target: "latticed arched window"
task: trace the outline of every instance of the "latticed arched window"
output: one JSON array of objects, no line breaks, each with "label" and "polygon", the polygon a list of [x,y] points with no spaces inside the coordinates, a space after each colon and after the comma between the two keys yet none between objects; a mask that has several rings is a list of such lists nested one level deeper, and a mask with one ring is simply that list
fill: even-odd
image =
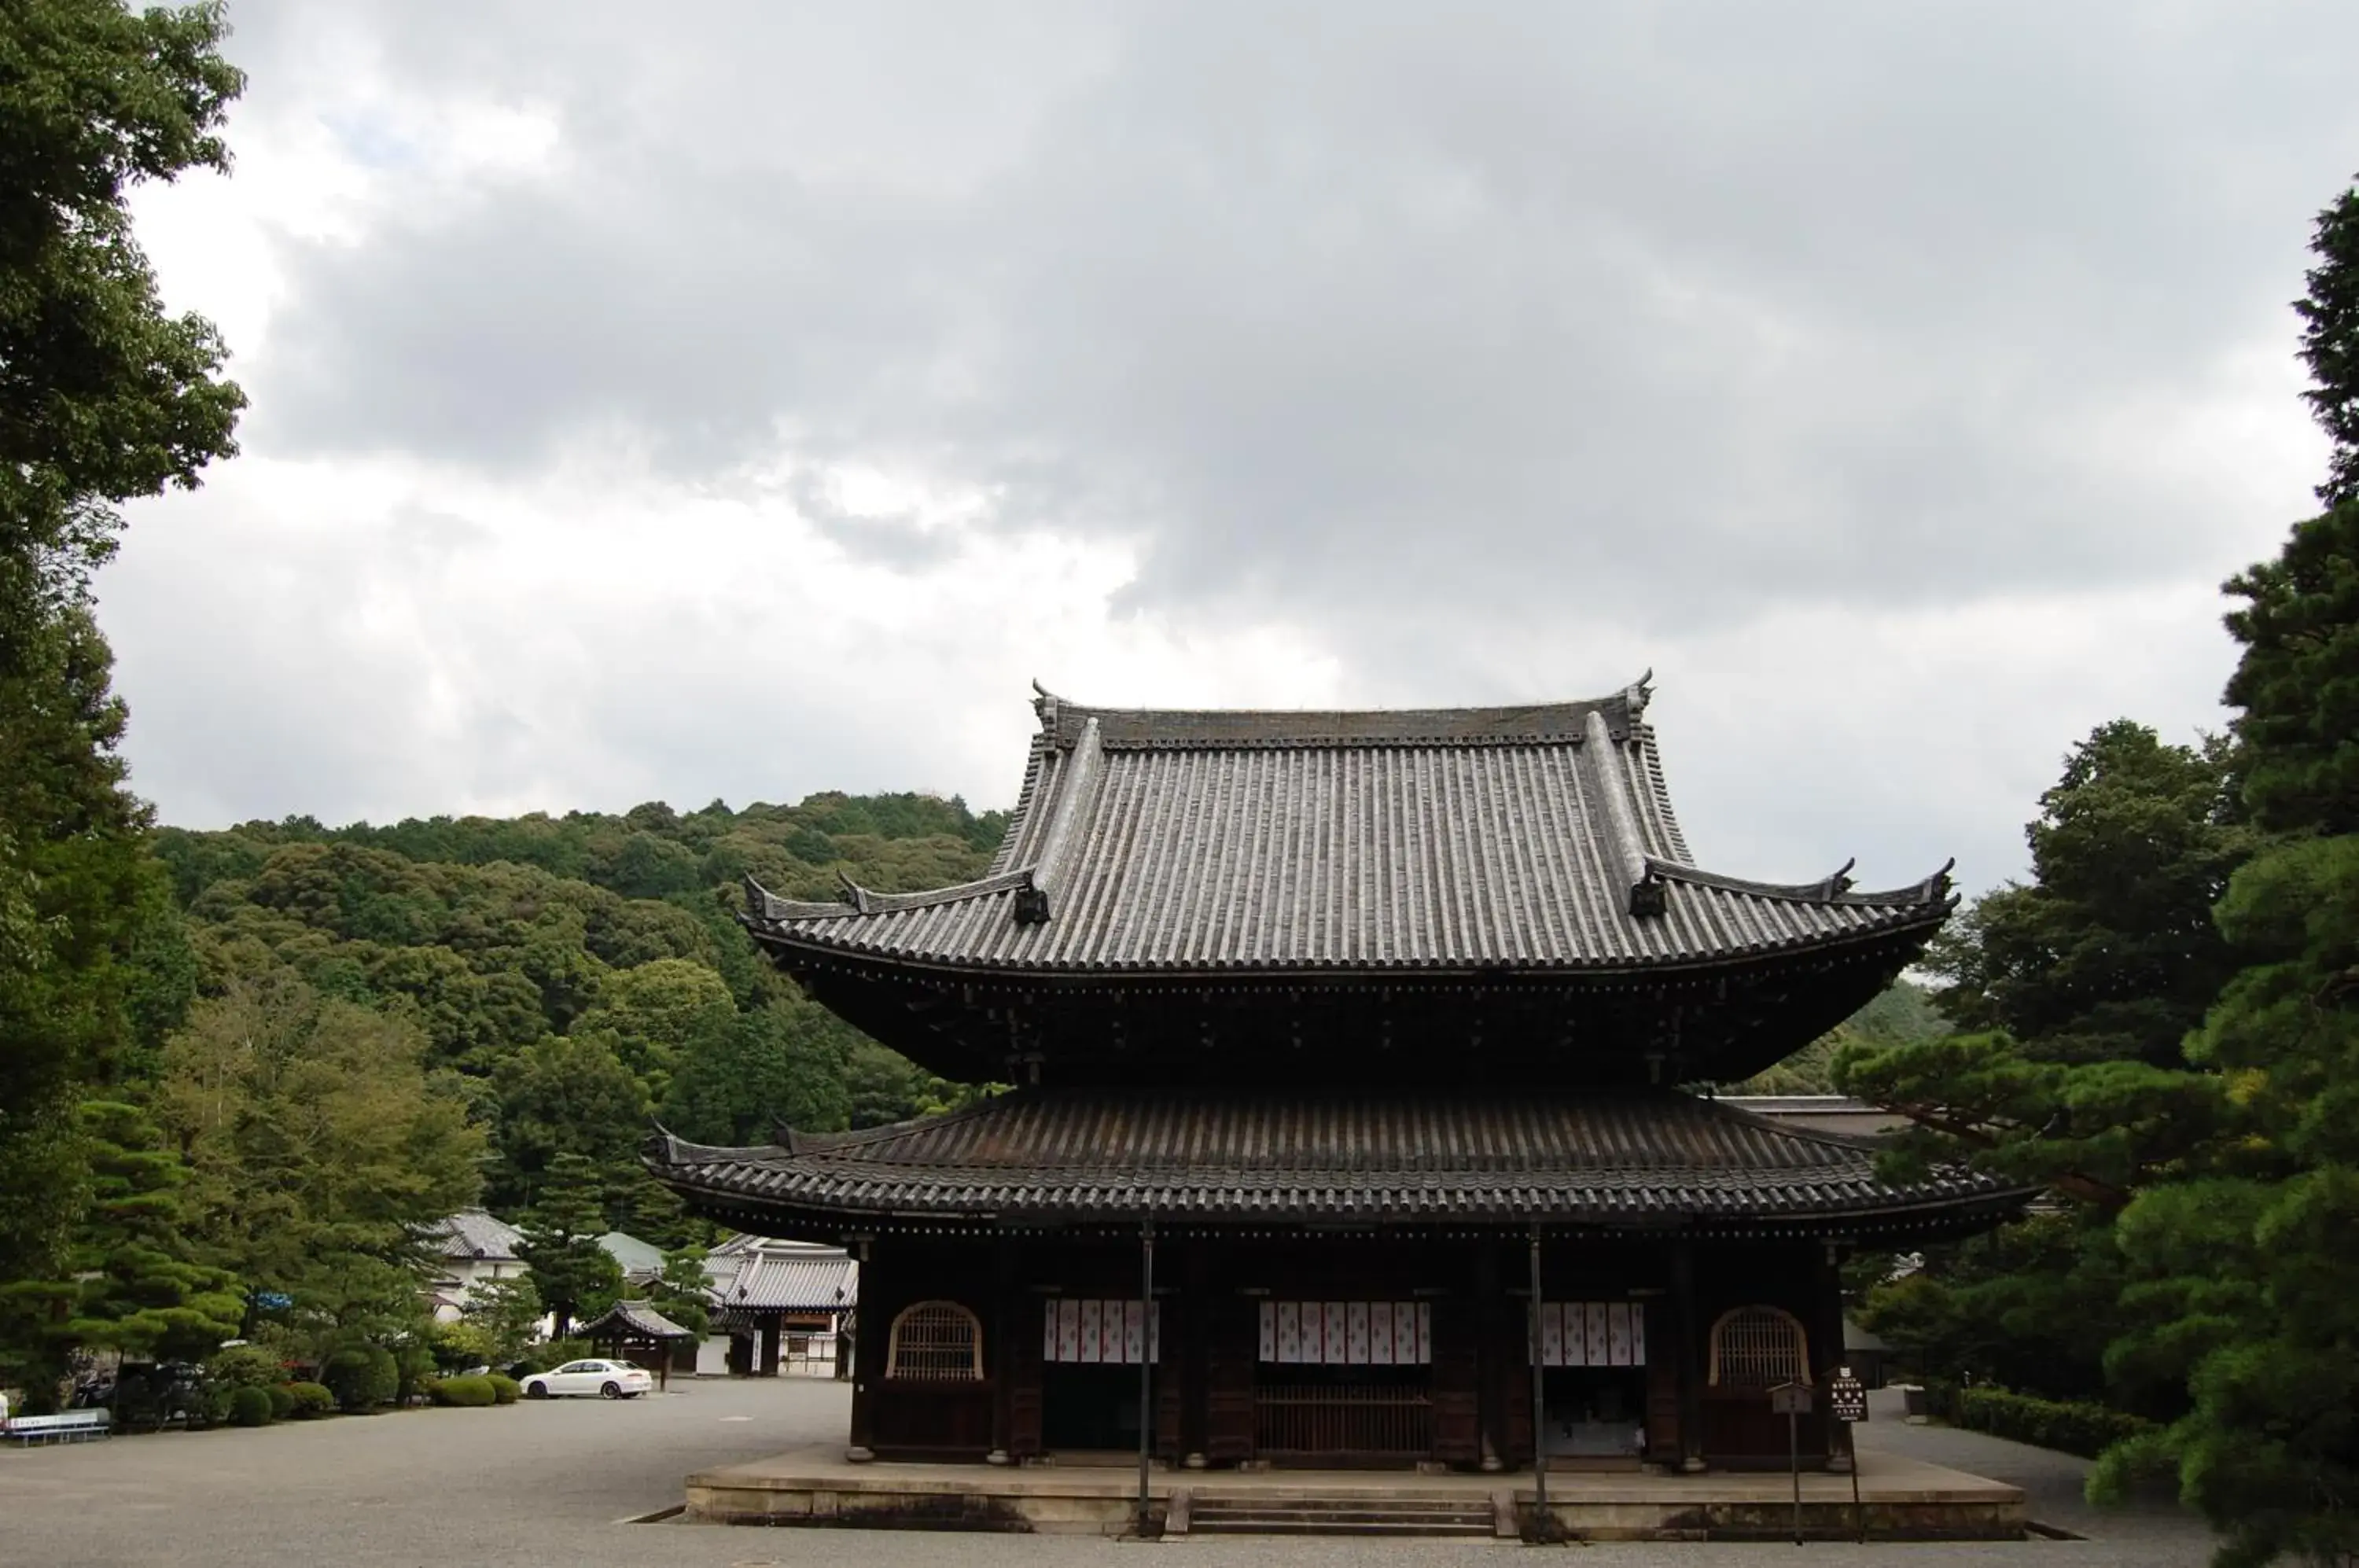
[{"label": "latticed arched window", "polygon": [[892,1321],[886,1375],[888,1379],[940,1381],[976,1381],[984,1377],[980,1323],[974,1313],[959,1303],[929,1300],[910,1305]]},{"label": "latticed arched window", "polygon": [[1788,1383],[1810,1382],[1807,1335],[1802,1324],[1791,1313],[1772,1306],[1756,1304],[1730,1310],[1714,1322],[1711,1332],[1709,1381],[1712,1386],[1739,1389],[1766,1389]]}]

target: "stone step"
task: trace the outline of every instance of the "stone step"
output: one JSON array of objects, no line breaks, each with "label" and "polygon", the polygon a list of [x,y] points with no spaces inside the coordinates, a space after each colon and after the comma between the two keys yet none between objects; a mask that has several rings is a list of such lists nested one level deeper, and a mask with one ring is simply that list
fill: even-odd
[{"label": "stone step", "polygon": [[1488,1499],[1446,1500],[1365,1497],[1198,1497],[1192,1502],[1188,1533],[1432,1535],[1489,1537],[1495,1533],[1494,1508]]},{"label": "stone step", "polygon": [[1365,1519],[1320,1517],[1243,1520],[1226,1518],[1190,1520],[1190,1535],[1247,1534],[1290,1535],[1333,1535],[1492,1538],[1495,1532],[1489,1521],[1479,1523],[1431,1520]]}]

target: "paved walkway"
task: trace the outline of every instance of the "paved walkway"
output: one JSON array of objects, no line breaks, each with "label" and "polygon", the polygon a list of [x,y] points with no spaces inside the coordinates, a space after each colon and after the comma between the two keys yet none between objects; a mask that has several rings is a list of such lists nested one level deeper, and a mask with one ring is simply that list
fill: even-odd
[{"label": "paved walkway", "polygon": [[[429,1410],[260,1429],[129,1438],[72,1447],[0,1451],[0,1563],[61,1568],[278,1568],[282,1566],[583,1568],[939,1568],[953,1552],[959,1568],[1121,1568],[1141,1553],[1168,1552],[1205,1568],[1315,1568],[1469,1563],[1529,1549],[1485,1542],[1201,1538],[1154,1546],[1070,1538],[757,1530],[615,1522],[679,1502],[685,1475],[837,1437],[845,1427],[848,1391],[836,1384],[696,1382],[636,1402],[557,1401],[485,1410]],[[2201,1530],[2167,1514],[2097,1515],[2065,1496],[2082,1463],[1979,1436],[1877,1421],[1862,1435],[1893,1452],[2008,1481],[2040,1498],[2033,1516],[2087,1531],[2090,1541],[1868,1546],[1765,1544],[1593,1546],[1567,1560],[1595,1568],[1761,1568],[1796,1564],[2009,1565],[2027,1568],[2201,1568],[2209,1551]]]}]

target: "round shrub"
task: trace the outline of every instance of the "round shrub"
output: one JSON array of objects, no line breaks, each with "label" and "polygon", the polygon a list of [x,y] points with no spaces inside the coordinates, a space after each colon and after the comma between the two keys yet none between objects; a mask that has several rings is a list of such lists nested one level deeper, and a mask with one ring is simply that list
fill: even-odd
[{"label": "round shrub", "polygon": [[321,1367],[321,1381],[332,1390],[339,1409],[349,1413],[367,1412],[395,1398],[400,1384],[399,1368],[391,1352],[375,1345],[354,1345],[334,1352]]},{"label": "round shrub", "polygon": [[484,1378],[493,1388],[496,1404],[507,1405],[516,1403],[521,1395],[522,1385],[517,1379],[493,1372]]},{"label": "round shrub", "polygon": [[242,1427],[257,1427],[268,1424],[273,1418],[273,1404],[268,1388],[249,1385],[240,1385],[231,1391],[228,1417],[230,1424]]},{"label": "round shrub", "polygon": [[481,1376],[462,1376],[437,1379],[429,1387],[429,1396],[437,1405],[463,1408],[488,1408],[496,1402],[495,1389],[488,1378]]},{"label": "round shrub", "polygon": [[206,1364],[207,1375],[212,1382],[232,1388],[251,1387],[267,1388],[282,1381],[287,1372],[277,1354],[261,1345],[249,1344],[230,1346],[217,1352]]},{"label": "round shrub", "polygon": [[329,1414],[337,1407],[334,1393],[326,1385],[315,1382],[296,1382],[288,1386],[291,1415],[296,1419],[311,1419]]},{"label": "round shrub", "polygon": [[290,1419],[297,1400],[288,1384],[273,1384],[263,1391],[269,1401],[272,1421],[283,1421]]}]

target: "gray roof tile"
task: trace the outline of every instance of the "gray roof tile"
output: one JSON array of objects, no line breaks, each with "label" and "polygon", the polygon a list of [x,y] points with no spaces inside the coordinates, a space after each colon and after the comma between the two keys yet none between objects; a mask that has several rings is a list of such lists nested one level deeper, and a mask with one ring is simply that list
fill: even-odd
[{"label": "gray roof tile", "polygon": [[1603,700],[1534,707],[1371,713],[1185,713],[1087,709],[1045,694],[1020,801],[989,876],[971,884],[915,894],[881,894],[852,887],[840,903],[794,902],[750,887],[749,926],[774,953],[824,952],[952,967],[1023,972],[1320,969],[1635,969],[1817,946],[1939,923],[1951,904],[1945,873],[1890,893],[1854,892],[1844,872],[1809,885],[1768,885],[1707,872],[1693,865],[1670,804],[1641,684]]},{"label": "gray roof tile", "polygon": [[1605,1225],[1701,1219],[1854,1221],[1867,1228],[1906,1212],[2004,1208],[2027,1196],[1992,1178],[1960,1171],[1908,1186],[1880,1181],[1868,1142],[1784,1126],[1701,1097],[1674,1093],[1477,1094],[1390,1093],[1319,1098],[1251,1092],[1082,1089],[1018,1091],[946,1116],[854,1134],[791,1135],[786,1146],[721,1149],[659,1136],[648,1148],[649,1168],[694,1203],[702,1198],[739,1211],[913,1219],[930,1215],[1049,1220],[1141,1214],[1210,1221],[1376,1219],[1402,1222],[1544,1220]]}]

